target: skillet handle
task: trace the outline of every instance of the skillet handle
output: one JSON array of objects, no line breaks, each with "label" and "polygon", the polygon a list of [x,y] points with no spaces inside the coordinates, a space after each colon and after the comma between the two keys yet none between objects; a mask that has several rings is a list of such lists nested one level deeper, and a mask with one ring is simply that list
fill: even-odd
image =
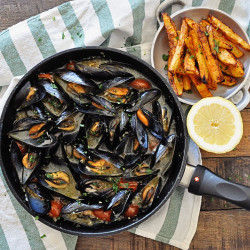
[{"label": "skillet handle", "polygon": [[218,176],[205,167],[200,165],[197,165],[194,172],[188,188],[188,192],[198,195],[209,195],[217,197],[226,200],[239,206],[246,209],[250,210],[250,187],[228,181]]}]

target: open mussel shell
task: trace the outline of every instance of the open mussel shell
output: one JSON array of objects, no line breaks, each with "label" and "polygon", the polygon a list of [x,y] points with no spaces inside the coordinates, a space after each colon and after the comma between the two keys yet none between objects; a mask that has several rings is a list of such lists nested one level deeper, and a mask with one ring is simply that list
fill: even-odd
[{"label": "open mussel shell", "polygon": [[45,148],[49,147],[53,145],[57,142],[56,137],[53,135],[48,134],[47,130],[48,130],[50,126],[48,122],[43,120],[31,118],[32,117],[28,117],[21,120],[14,124],[15,128],[15,129],[9,132],[8,135],[9,136],[14,139],[24,143],[31,146],[39,148]]},{"label": "open mussel shell", "polygon": [[28,180],[34,171],[40,166],[42,157],[42,153],[37,150],[33,148],[29,149],[23,145],[21,145],[22,149],[24,149],[22,153],[17,145],[17,143],[21,144],[20,143],[13,140],[11,144],[10,152],[11,160],[11,161],[17,172],[17,174],[21,184],[25,184]]},{"label": "open mussel shell", "polygon": [[78,167],[80,161],[85,162],[88,156],[87,155],[87,149],[82,145],[75,146],[68,144],[66,145],[61,145],[64,158],[65,158],[68,163],[69,167],[74,171],[79,174],[80,172]]},{"label": "open mussel shell", "polygon": [[18,109],[16,110],[20,110],[36,103],[43,99],[46,93],[44,88],[40,85],[31,85],[30,81],[29,83],[28,81],[18,92],[14,99],[15,107]]},{"label": "open mussel shell", "polygon": [[134,133],[135,134],[138,141],[142,148],[146,150],[148,147],[148,134],[146,129],[139,120],[136,114],[134,113],[131,118],[131,127]]},{"label": "open mussel shell", "polygon": [[151,167],[155,170],[159,169],[163,174],[164,175],[171,165],[173,157],[175,145],[176,137],[175,133],[165,138],[164,139],[158,146],[156,151],[152,158]]},{"label": "open mussel shell", "polygon": [[132,178],[143,179],[143,178],[151,175],[155,175],[158,171],[159,170],[153,170],[151,167],[151,163],[153,159],[153,155],[147,155],[145,156],[131,168],[127,169],[124,176],[126,178]]},{"label": "open mussel shell", "polygon": [[86,137],[87,143],[89,149],[96,149],[100,143],[103,137],[105,136],[106,132],[106,123],[102,116],[88,116],[85,122]]},{"label": "open mussel shell", "polygon": [[161,185],[161,178],[160,176],[156,176],[148,182],[134,197],[132,201],[132,204],[135,204],[139,206],[139,210],[143,212],[145,212],[151,207],[153,203],[160,191]]},{"label": "open mussel shell", "polygon": [[128,189],[123,189],[125,190],[121,190],[114,195],[109,204],[107,208],[107,210],[112,209],[113,214],[115,218],[118,218],[125,210],[125,209],[127,206],[128,201],[132,192],[132,190]]},{"label": "open mussel shell", "polygon": [[56,126],[59,132],[60,132],[62,136],[61,140],[66,143],[69,143],[73,141],[77,136],[79,132],[81,125],[82,119],[83,121],[84,114],[80,112],[73,110],[75,111],[67,111],[63,112],[56,122]]},{"label": "open mussel shell", "polygon": [[113,87],[115,87],[121,85],[129,84],[131,82],[135,79],[133,75],[125,77],[117,77],[104,81],[100,86],[99,84],[99,88],[101,91],[105,91]]},{"label": "open mussel shell", "polygon": [[41,108],[32,105],[28,107],[17,112],[16,114],[16,118],[14,122],[14,124],[18,122],[18,121],[23,119],[26,118],[30,117],[36,119],[45,120],[46,118],[46,116],[43,110],[41,110]]},{"label": "open mussel shell", "polygon": [[76,199],[82,194],[74,187],[76,186],[76,182],[70,170],[67,166],[64,160],[54,156],[48,165],[42,167],[40,172],[38,175],[39,182],[45,187],[48,189],[67,197],[65,198]]},{"label": "open mussel shell", "polygon": [[[152,113],[147,110],[143,108],[141,108],[142,115],[144,116],[144,121],[146,118],[147,122],[147,125],[144,124],[151,133],[154,136],[159,140],[161,141],[163,138],[164,134],[162,125],[160,121],[156,119],[158,118],[152,114]],[[138,112],[137,111],[137,115],[140,121],[141,122],[142,122],[138,114]]]},{"label": "open mussel shell", "polygon": [[77,182],[76,188],[82,192],[87,194],[87,197],[94,197],[107,198],[111,195],[113,194],[113,183],[107,180],[103,180],[94,178],[92,179],[87,179],[81,180]]},{"label": "open mussel shell", "polygon": [[65,94],[59,90],[57,86],[49,81],[45,80],[39,80],[39,82],[38,83],[43,86],[46,92],[46,96],[43,98],[42,103],[48,112],[57,117],[61,115],[63,111],[64,111],[67,109],[69,101]]},{"label": "open mussel shell", "polygon": [[90,114],[103,116],[112,117],[113,117],[117,114],[112,112],[111,112],[104,108],[100,108],[102,109],[95,107],[97,106],[93,106],[91,103],[87,103],[85,104],[81,104],[83,105],[76,106],[76,109],[80,112],[84,113],[85,114]]},{"label": "open mussel shell", "polygon": [[128,108],[127,107],[126,112],[134,112],[136,111],[142,107],[146,104],[150,103],[157,100],[161,95],[161,91],[158,89],[151,89],[140,93],[140,97],[138,99],[137,103],[133,106],[130,108]]},{"label": "open mussel shell", "polygon": [[89,58],[75,64],[77,70],[88,76],[92,78],[103,79],[107,79],[121,76],[125,77],[127,76],[131,76],[131,74],[124,69],[124,68],[119,65],[114,63],[110,63],[109,61],[103,61],[103,59],[97,58]]},{"label": "open mussel shell", "polygon": [[43,187],[38,183],[31,183],[27,185],[25,190],[26,192],[27,197],[29,206],[30,206],[31,210],[38,214],[42,214],[40,215],[46,214],[50,211],[51,207],[51,200],[53,200],[53,198],[49,192]]},{"label": "open mussel shell", "polygon": [[57,70],[54,74],[55,78],[60,78],[60,79],[69,83],[73,83],[88,87],[92,88],[96,88],[97,86],[94,81],[93,81],[86,77],[82,74],[78,72],[71,71],[66,69],[59,69],[61,70]]},{"label": "open mussel shell", "polygon": [[119,157],[107,152],[103,152],[95,150],[90,150],[89,152],[91,153],[93,160],[89,160],[83,164],[80,163],[79,168],[81,172],[87,175],[94,176],[101,176],[105,177],[114,176],[112,177],[118,176],[122,176],[124,171],[120,168],[124,166],[123,160]]}]

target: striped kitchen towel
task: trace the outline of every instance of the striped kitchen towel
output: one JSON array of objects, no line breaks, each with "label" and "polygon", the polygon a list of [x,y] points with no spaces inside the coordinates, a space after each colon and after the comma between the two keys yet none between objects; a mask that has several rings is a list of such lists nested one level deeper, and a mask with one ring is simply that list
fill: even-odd
[{"label": "striped kitchen towel", "polygon": [[[22,75],[43,59],[60,51],[75,47],[82,47],[90,45],[99,45],[120,48],[141,58],[150,63],[150,53],[151,43],[157,28],[155,13],[157,7],[163,1],[157,0],[125,0],[121,1],[113,0],[77,0],[64,4],[19,23],[0,33],[0,74],[1,78],[0,85],[1,110],[11,90],[17,83]],[[20,206],[11,193],[0,170],[0,249],[74,249],[77,237],[58,232],[48,227],[32,217]],[[154,215],[148,220],[130,231],[139,235],[167,243],[183,249],[188,248],[196,230],[199,213],[201,198],[190,194],[182,188],[178,187],[166,204]],[[209,0],[188,0],[176,2],[185,4],[181,7],[204,6],[221,9],[232,15],[249,34],[250,5],[248,1],[232,0],[213,1]],[[189,163],[194,164],[201,163],[200,151],[195,144],[190,142]],[[174,4],[168,8],[167,12],[172,13],[180,9],[180,5],[174,5],[175,1],[166,1]]]}]

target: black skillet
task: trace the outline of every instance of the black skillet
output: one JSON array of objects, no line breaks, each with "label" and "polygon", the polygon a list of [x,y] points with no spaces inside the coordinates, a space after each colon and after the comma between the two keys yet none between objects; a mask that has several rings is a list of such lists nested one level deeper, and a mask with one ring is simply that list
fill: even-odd
[{"label": "black skillet", "polygon": [[139,224],[148,218],[158,210],[168,199],[181,180],[188,186],[189,192],[200,195],[205,194],[213,195],[232,202],[246,209],[250,209],[250,188],[242,185],[233,183],[220,178],[204,167],[199,165],[195,167],[186,166],[188,144],[185,120],[181,105],[176,96],[163,77],[154,69],[149,65],[140,59],[127,53],[115,49],[95,47],[89,47],[85,48],[79,48],[67,50],[54,55],[43,61],[33,68],[24,76],[13,90],[6,103],[3,110],[0,123],[0,162],[5,179],[11,191],[19,202],[30,214],[35,215],[28,206],[14,168],[10,162],[10,157],[9,148],[10,140],[7,136],[7,133],[12,126],[16,112],[13,103],[13,99],[16,94],[27,81],[35,79],[40,72],[48,72],[62,66],[71,60],[78,60],[92,56],[104,56],[109,59],[129,64],[134,69],[145,75],[160,89],[165,97],[167,102],[173,110],[174,118],[176,121],[176,128],[177,138],[175,151],[171,168],[168,180],[159,196],[147,214],[140,214],[137,218],[129,220],[125,220],[101,226],[97,228],[77,227],[70,222],[64,221],[59,221],[55,222],[47,216],[40,216],[39,220],[53,228],[71,234],[87,236],[100,236],[112,234],[127,230]]}]

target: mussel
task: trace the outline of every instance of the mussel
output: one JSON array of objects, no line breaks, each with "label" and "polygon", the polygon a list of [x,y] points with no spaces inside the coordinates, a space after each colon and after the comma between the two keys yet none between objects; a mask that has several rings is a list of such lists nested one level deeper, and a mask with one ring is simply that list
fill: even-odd
[{"label": "mussel", "polygon": [[51,146],[56,143],[56,136],[52,135],[47,132],[50,125],[49,124],[46,120],[36,119],[29,117],[22,119],[15,123],[15,129],[11,131],[7,134],[14,139],[22,142],[28,145],[33,146],[40,148],[45,148]]},{"label": "mussel", "polygon": [[70,170],[62,159],[59,158],[54,156],[48,165],[42,167],[40,172],[38,175],[39,182],[45,187],[68,198],[72,199],[76,199],[80,196],[80,192],[75,188],[76,184],[76,182]]},{"label": "mussel", "polygon": [[14,102],[16,107],[18,111],[20,110],[36,103],[43,99],[46,93],[44,88],[40,85],[31,85],[30,81],[29,83],[28,81],[19,91],[15,97],[15,101]]},{"label": "mussel", "polygon": [[27,185],[26,189],[25,189],[28,201],[28,203],[30,207],[35,213],[40,214],[45,214],[49,212],[51,207],[51,200],[53,200],[53,198],[49,192],[38,183],[31,183]]}]

